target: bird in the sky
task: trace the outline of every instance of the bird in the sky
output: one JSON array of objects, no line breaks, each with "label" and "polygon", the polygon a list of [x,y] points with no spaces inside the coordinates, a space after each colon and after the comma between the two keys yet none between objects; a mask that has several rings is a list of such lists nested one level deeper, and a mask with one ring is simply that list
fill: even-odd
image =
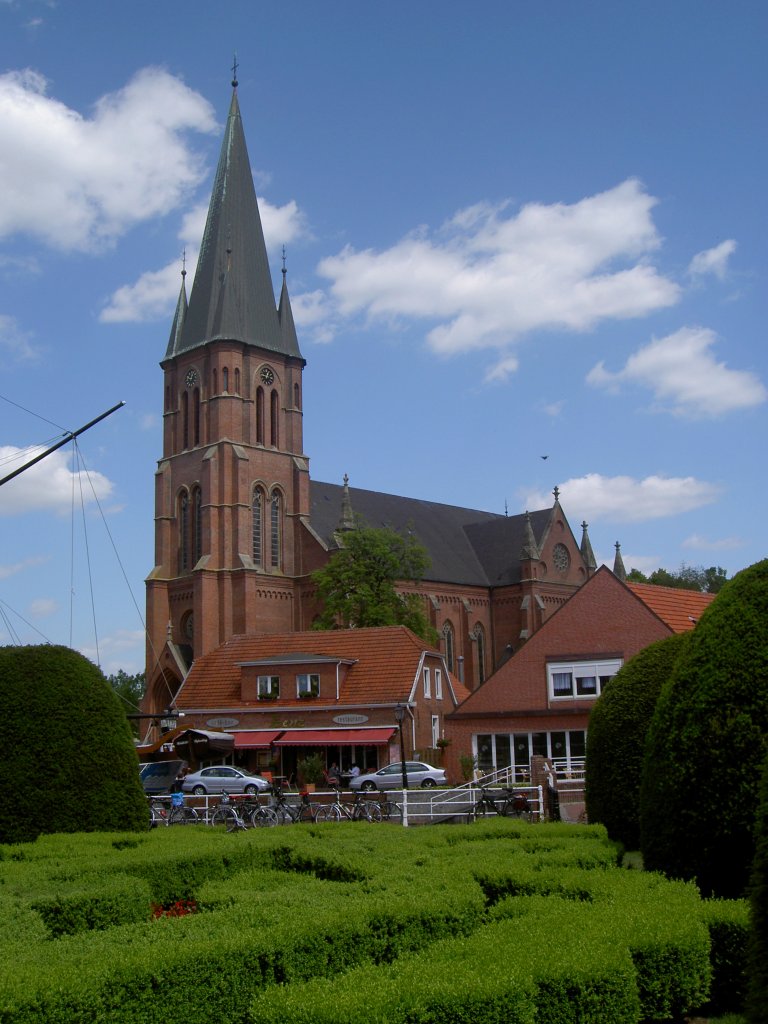
[{"label": "bird in the sky", "polygon": [[548,459],[549,456],[547,455],[543,455],[541,456],[540,456],[542,460],[544,460]]}]

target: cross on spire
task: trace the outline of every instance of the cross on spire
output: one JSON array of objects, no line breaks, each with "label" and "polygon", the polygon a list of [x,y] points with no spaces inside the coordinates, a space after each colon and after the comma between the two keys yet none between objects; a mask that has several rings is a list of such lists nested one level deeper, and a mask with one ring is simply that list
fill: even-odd
[{"label": "cross on spire", "polygon": [[239,65],[237,59],[236,52],[233,56],[232,74],[233,76],[231,84],[233,88],[237,88],[238,84],[237,76],[237,72]]}]

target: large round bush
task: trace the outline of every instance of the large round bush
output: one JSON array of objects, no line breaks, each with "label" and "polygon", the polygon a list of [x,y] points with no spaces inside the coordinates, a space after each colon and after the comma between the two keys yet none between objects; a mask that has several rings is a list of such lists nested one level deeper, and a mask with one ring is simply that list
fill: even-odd
[{"label": "large round bush", "polygon": [[646,736],[662,686],[670,677],[676,660],[688,641],[690,633],[672,635],[647,647],[625,664],[611,681],[597,702],[590,716],[586,755],[586,810],[589,821],[605,824],[611,838],[634,850],[640,848],[640,789]]},{"label": "large round bush", "polygon": [[0,806],[0,842],[29,841],[41,833],[139,829],[147,827],[147,806],[138,775],[138,764],[128,724],[119,701],[99,669],[78,653],[62,646],[0,647],[0,775],[4,794]]},{"label": "large round bush", "polygon": [[768,745],[768,559],[747,568],[729,581],[702,617],[661,692],[649,730],[641,790],[641,846],[646,867],[675,877],[696,879],[704,894],[738,898],[745,893],[754,851],[754,823],[758,781]]},{"label": "large round bush", "polygon": [[750,916],[751,920],[748,974],[748,997],[747,1018],[751,1024],[764,1024],[768,1005],[768,759],[766,759],[760,789],[755,831],[755,856],[752,868],[750,899]]}]

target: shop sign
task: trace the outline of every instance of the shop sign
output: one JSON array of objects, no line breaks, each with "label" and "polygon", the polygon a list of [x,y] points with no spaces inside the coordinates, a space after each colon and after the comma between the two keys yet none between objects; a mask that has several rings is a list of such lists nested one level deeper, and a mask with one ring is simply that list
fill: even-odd
[{"label": "shop sign", "polygon": [[365,723],[369,720],[368,716],[360,714],[343,714],[334,717],[333,722],[339,725],[346,726],[360,725]]},{"label": "shop sign", "polygon": [[235,727],[239,724],[239,719],[231,717],[217,717],[206,720],[206,725],[214,729],[227,729]]}]

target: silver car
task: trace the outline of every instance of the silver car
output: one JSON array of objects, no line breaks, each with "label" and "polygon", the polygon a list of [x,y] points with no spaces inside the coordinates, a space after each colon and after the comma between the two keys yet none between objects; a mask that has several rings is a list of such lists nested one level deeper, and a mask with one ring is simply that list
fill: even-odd
[{"label": "silver car", "polygon": [[270,783],[261,777],[250,773],[246,770],[225,765],[204,768],[197,772],[188,774],[184,779],[182,788],[184,793],[191,793],[195,795],[203,795],[211,793],[248,794],[254,794],[270,789]]},{"label": "silver car", "polygon": [[[385,767],[376,772],[363,774],[350,779],[349,786],[352,790],[370,791],[388,789],[402,789],[402,762],[396,762]],[[447,781],[444,770],[422,762],[406,762],[405,764],[409,788],[414,787],[430,788],[439,785],[445,785]]]}]

